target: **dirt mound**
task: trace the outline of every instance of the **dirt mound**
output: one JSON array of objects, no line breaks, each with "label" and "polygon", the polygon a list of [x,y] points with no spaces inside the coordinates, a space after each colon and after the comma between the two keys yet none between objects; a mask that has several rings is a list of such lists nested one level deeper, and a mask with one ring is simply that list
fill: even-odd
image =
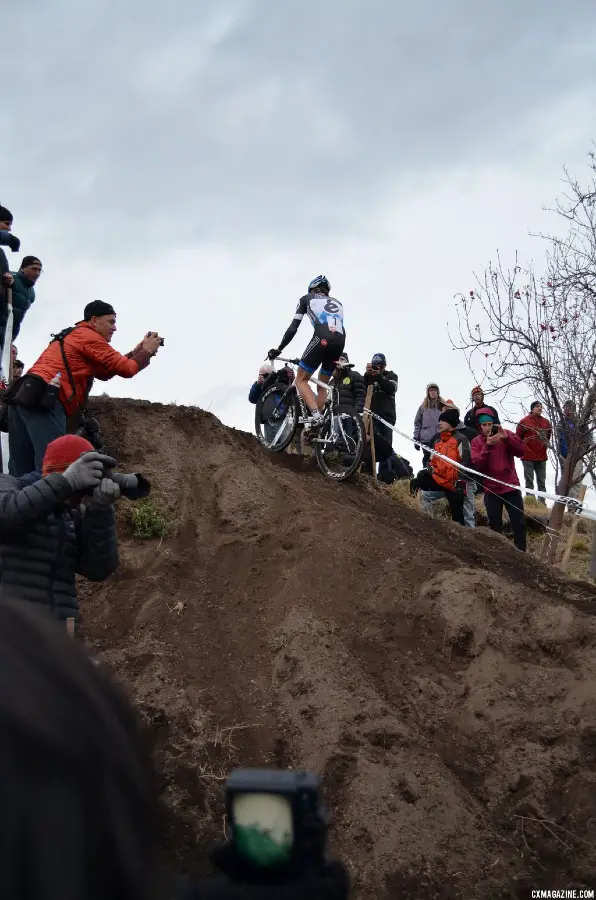
[{"label": "dirt mound", "polygon": [[427,520],[366,482],[335,486],[294,456],[268,457],[250,436],[228,429],[206,411],[100,398],[94,405],[122,470],[142,470],[154,481],[156,498],[176,524],[171,537],[144,542],[133,539],[123,506],[122,568],[106,585],[82,589],[86,637],[131,686],[153,737],[171,817],[168,852],[186,871],[208,871],[204,847],[225,830],[220,788],[227,769],[238,764],[314,767],[323,773],[334,824],[332,845],[350,867],[358,898],[520,898],[531,887],[593,887],[596,868],[596,593],[591,586],[559,580],[483,529],[473,534],[449,523]]}]

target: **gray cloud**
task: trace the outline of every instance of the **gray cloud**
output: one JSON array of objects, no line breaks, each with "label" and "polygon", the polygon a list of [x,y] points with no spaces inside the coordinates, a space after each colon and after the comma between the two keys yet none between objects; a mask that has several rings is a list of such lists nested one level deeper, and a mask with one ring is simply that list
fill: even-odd
[{"label": "gray cloud", "polygon": [[69,244],[75,227],[79,242],[116,257],[146,251],[148,245],[274,235],[282,228],[286,238],[363,232],[374,227],[371,216],[391,186],[415,187],[447,168],[507,154],[510,137],[547,98],[549,105],[593,79],[593,47],[583,37],[594,32],[596,9],[590,0],[574,3],[573,14],[558,3],[547,9],[540,0],[511,0],[481,5],[473,0],[430,0],[410,7],[381,0],[221,0],[153,2],[103,0],[58,0],[51,4],[29,2],[2,12],[3,64],[10,88],[3,93],[4,159],[10,159],[10,178],[0,199],[12,207],[11,185],[18,186],[19,202],[54,223],[60,243]]}]

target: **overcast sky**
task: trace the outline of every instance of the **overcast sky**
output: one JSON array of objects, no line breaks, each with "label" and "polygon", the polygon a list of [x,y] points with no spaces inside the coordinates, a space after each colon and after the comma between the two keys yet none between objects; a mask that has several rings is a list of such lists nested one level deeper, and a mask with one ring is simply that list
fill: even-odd
[{"label": "overcast sky", "polygon": [[[119,315],[114,347],[126,353],[149,329],[161,331],[167,343],[148,369],[131,381],[113,380],[110,394],[202,405],[231,425],[251,431],[254,413],[246,395],[267,350],[279,342],[310,279],[323,272],[344,304],[349,356],[360,368],[379,350],[399,376],[398,424],[409,433],[428,380],[439,381],[443,394],[465,408],[474,380],[463,357],[451,349],[447,329],[453,294],[473,288],[473,277],[499,249],[507,261],[517,250],[540,263],[541,247],[527,235],[550,224],[542,208],[557,196],[564,163],[580,176],[594,135],[596,10],[593,0],[576,0],[571,7],[532,0],[480,4],[471,0],[424,0],[414,5],[380,0],[132,0],[118,5],[112,0],[22,0],[1,10],[3,58],[1,202],[12,210],[23,253],[40,255],[45,268],[18,344],[20,357],[30,366],[54,332],[79,319],[85,303],[98,297],[114,304]],[[299,356],[312,335],[305,320],[288,351]],[[417,465],[414,449],[398,440],[395,446]]]}]

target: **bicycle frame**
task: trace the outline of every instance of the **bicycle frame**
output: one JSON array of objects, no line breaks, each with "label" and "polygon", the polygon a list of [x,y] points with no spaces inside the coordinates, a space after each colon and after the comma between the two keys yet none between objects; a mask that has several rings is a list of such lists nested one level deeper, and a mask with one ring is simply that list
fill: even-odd
[{"label": "bicycle frame", "polygon": [[[326,390],[327,394],[325,405],[329,404],[329,409],[332,425],[332,435],[335,429],[335,424],[334,420],[336,420],[341,436],[346,440],[346,435],[341,420],[341,416],[336,415],[333,411],[332,400],[333,402],[333,386],[328,382],[324,382],[312,375],[310,375],[309,382]],[[302,415],[299,418],[297,424],[303,424],[312,417],[294,381],[293,386],[297,395]],[[322,438],[314,438],[313,442],[326,444],[333,443],[333,440]],[[297,366],[298,362],[295,360],[278,357],[279,361]],[[272,447],[276,444],[274,440]]]},{"label": "bicycle frame", "polygon": [[[304,424],[309,417],[310,419],[310,413],[306,406],[306,405],[294,381],[293,386],[296,391],[302,415],[298,420],[298,424]],[[309,379],[309,381],[319,387],[324,388],[327,392],[327,402],[332,400],[333,393],[333,389],[328,382],[323,382],[312,375]],[[293,365],[297,365],[296,360],[289,359],[278,357],[279,361]]]}]

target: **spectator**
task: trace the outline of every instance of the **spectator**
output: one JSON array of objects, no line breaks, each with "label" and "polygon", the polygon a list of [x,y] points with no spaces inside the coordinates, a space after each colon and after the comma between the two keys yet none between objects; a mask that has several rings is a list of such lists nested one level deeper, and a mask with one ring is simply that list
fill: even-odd
[{"label": "spectator", "polygon": [[[433,456],[430,467],[423,469],[411,483],[413,491],[432,492],[442,491],[450,507],[452,519],[463,526],[465,524],[463,511],[465,495],[465,482],[461,479],[459,471],[455,466],[437,456]],[[470,445],[468,439],[456,429],[459,423],[459,412],[455,409],[447,409],[439,416],[439,433],[432,449],[444,456],[465,466],[470,466]]]},{"label": "spectator", "polygon": [[498,425],[491,409],[488,407],[478,410],[477,420],[481,433],[472,440],[471,450],[473,466],[490,478],[486,480],[484,500],[490,528],[501,534],[503,529],[503,509],[506,504],[514,538],[514,544],[521,551],[526,551],[526,531],[525,527],[523,498],[520,490],[509,486],[520,484],[515,467],[515,457],[522,458],[525,451],[523,443],[517,436]]},{"label": "spectator", "polygon": [[[270,362],[260,366],[257,381],[251,386],[248,397],[249,401],[256,405],[265,390],[278,382],[280,386],[280,393],[275,393],[262,404],[261,417],[265,439],[270,444],[274,441],[279,430],[279,425],[269,421],[269,416],[275,413],[285,417],[286,411],[285,404],[281,404],[278,409],[278,404],[286,387],[294,381],[295,375],[294,371],[288,364],[276,372]],[[282,443],[293,423],[290,419],[284,419],[283,428],[280,439]],[[297,452],[300,452],[297,441],[296,446]]]},{"label": "spectator", "polygon": [[[75,434],[58,438],[47,446],[41,470],[19,478],[8,475],[0,475],[0,597],[10,596],[46,605],[57,619],[79,618],[79,607],[76,596],[75,574],[81,575],[92,581],[103,581],[115,571],[119,563],[115,515],[113,505],[120,496],[120,490],[113,480],[103,477],[104,463],[114,465],[114,460],[95,452],[89,442]],[[81,505],[85,493],[92,493],[87,505]]]},{"label": "spectator", "polygon": [[42,264],[36,256],[25,256],[18,272],[10,274],[7,278],[12,278],[12,284],[13,324],[13,329],[12,338],[17,338],[25,315],[35,300],[35,285],[42,272]]},{"label": "spectator", "polygon": [[479,433],[476,417],[480,409],[485,408],[490,410],[495,424],[500,424],[499,416],[495,408],[486,404],[484,398],[484,392],[480,386],[475,386],[471,392],[472,408],[467,412],[464,418],[464,423],[465,427],[469,428]]},{"label": "spectator", "polygon": [[361,374],[354,370],[354,365],[350,363],[347,353],[342,352],[336,366],[333,376],[333,380],[338,392],[338,407],[340,413],[357,414],[361,415],[364,408],[366,389],[364,378]]},{"label": "spectator", "polygon": [[[463,504],[464,523],[466,527],[475,528],[476,524],[476,519],[474,498],[475,494],[475,482],[472,476],[461,471],[459,478],[465,482],[464,505]],[[441,412],[451,409],[457,413],[458,419],[456,434],[465,437],[470,444],[477,432],[466,427],[459,418],[461,413],[452,400],[441,401]],[[433,504],[445,498],[444,491],[421,491],[421,508],[423,513],[432,515]],[[440,437],[439,433],[433,439],[432,444],[434,448]],[[469,464],[471,467],[471,456]]]},{"label": "spectator", "polygon": [[440,396],[439,386],[434,382],[430,382],[427,386],[425,399],[416,413],[414,424],[414,440],[418,446],[417,450],[423,447],[423,466],[426,466],[430,458],[428,448],[432,446],[438,431],[438,424],[444,402]]},{"label": "spectator", "polygon": [[10,273],[8,260],[2,248],[7,245],[13,252],[18,252],[20,245],[19,239],[11,233],[13,220],[12,212],[0,205],[0,364],[4,345],[6,328],[8,319],[8,312],[6,288],[12,284],[13,277]]},{"label": "spectator", "polygon": [[[571,444],[577,439],[577,416],[575,401],[569,400],[564,403],[563,409],[564,419],[557,429],[557,441],[560,466],[563,471]],[[572,479],[573,483],[567,492],[568,496],[575,499],[579,497],[583,468],[584,470],[583,455],[588,449],[591,443],[589,435],[579,436],[579,445],[575,450],[581,457],[575,464]]]},{"label": "spectator", "polygon": [[24,372],[24,364],[20,359],[15,359],[13,365],[13,372],[12,381],[14,381],[22,376]]},{"label": "spectator", "polygon": [[[526,489],[534,489],[534,473],[536,477],[536,483],[538,491],[546,491],[546,479],[547,449],[551,438],[552,430],[550,422],[542,416],[543,408],[539,401],[534,401],[531,405],[530,414],[522,419],[518,425],[516,431],[517,436],[522,440],[525,450],[522,460],[524,471]],[[546,505],[546,498],[538,498],[538,502]]]},{"label": "spectator", "polygon": [[116,314],[112,306],[97,299],[85,307],[84,320],[54,339],[27,373],[14,396],[10,398],[9,421],[10,474],[17,477],[39,470],[47,446],[53,440],[66,432],[66,418],[84,409],[94,378],[106,381],[117,375],[129,379],[149,365],[151,359],[157,352],[162,340],[157,333],[150,332],[129,354],[123,356],[109,346],[116,329]]},{"label": "spectator", "polygon": [[249,392],[248,399],[250,403],[255,404],[257,403],[263,391],[263,386],[266,379],[273,371],[273,365],[270,363],[264,363],[259,369],[257,380],[252,385]]},{"label": "spectator", "polygon": [[[370,410],[378,415],[391,425],[395,425],[396,417],[395,395],[397,390],[398,376],[392,371],[387,369],[385,355],[381,353],[373,354],[371,362],[366,364],[365,381],[367,387],[372,384],[373,390]],[[393,430],[373,418],[373,429],[375,433],[381,435],[392,446]]]}]

